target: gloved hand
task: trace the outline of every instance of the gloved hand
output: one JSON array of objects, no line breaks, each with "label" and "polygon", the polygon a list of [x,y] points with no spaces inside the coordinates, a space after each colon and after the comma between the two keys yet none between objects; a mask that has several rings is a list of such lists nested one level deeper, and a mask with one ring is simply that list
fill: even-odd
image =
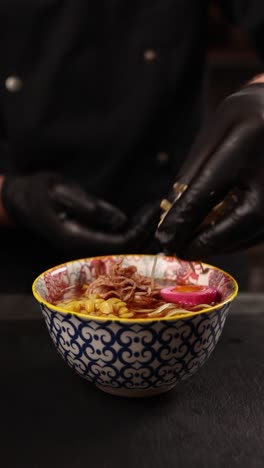
[{"label": "gloved hand", "polygon": [[[156,233],[156,238],[167,253],[176,253],[179,257],[191,260],[202,259],[212,254],[221,254],[247,248],[263,240],[264,236],[264,84],[251,84],[225,99],[208,125],[200,134],[178,176],[177,181],[187,184],[187,188],[165,217]],[[211,221],[205,219],[210,213],[212,209],[225,199],[228,203],[222,205],[222,209],[215,212]]]},{"label": "gloved hand", "polygon": [[33,175],[5,176],[2,188],[2,202],[9,218],[17,225],[34,232],[54,246],[75,255],[98,255],[116,253],[126,253],[132,249],[138,250],[149,235],[148,227],[153,223],[153,210],[149,210],[131,223],[127,221],[126,216],[118,209],[105,201],[87,194],[76,184],[63,178],[57,174],[49,173],[38,173]]}]

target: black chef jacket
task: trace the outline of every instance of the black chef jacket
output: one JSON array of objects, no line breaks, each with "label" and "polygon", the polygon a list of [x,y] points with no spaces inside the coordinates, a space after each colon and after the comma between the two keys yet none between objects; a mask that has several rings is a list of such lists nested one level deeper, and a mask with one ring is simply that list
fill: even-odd
[{"label": "black chef jacket", "polygon": [[[206,64],[208,1],[186,0],[135,0],[129,3],[122,0],[89,1],[85,0],[1,0],[0,8],[0,173],[26,173],[44,170],[52,170],[70,176],[80,183],[90,192],[113,202],[128,213],[135,211],[144,203],[160,198],[165,195],[201,124],[204,108],[204,89]],[[61,258],[48,246],[21,230],[12,234],[2,229],[2,266],[7,264],[12,271],[21,271],[26,278],[25,268],[35,274]],[[221,1],[224,9],[230,16],[252,32],[257,44],[262,44],[264,16],[264,2],[256,1]]]}]

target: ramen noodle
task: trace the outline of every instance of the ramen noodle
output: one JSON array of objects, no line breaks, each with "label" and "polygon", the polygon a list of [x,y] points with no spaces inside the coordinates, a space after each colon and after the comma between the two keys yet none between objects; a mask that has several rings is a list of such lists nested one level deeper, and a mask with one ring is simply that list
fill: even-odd
[{"label": "ramen noodle", "polygon": [[101,274],[94,280],[79,287],[75,286],[65,289],[62,293],[61,297],[53,304],[70,312],[74,312],[96,317],[128,319],[170,317],[192,311],[198,312],[214,304],[201,304],[186,308],[180,304],[168,302],[161,297],[160,293],[163,288],[176,286],[175,281],[169,280],[154,279],[154,273],[156,261],[154,263],[151,276],[149,277],[139,274],[136,267],[132,265],[125,267],[122,264],[122,258],[110,266],[108,274]]}]

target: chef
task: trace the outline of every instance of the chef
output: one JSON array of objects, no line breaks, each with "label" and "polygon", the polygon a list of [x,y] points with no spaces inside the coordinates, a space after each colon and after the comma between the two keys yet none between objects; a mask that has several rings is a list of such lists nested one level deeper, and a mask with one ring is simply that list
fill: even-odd
[{"label": "chef", "polygon": [[[207,1],[188,0],[138,1],[131,3],[121,1],[91,2],[84,0],[4,0],[0,6],[0,156],[0,182],[1,262],[0,281],[2,290],[27,288],[36,274],[57,262],[83,256],[145,250],[151,243],[159,215],[159,202],[170,190],[180,169],[185,167],[185,192],[161,225],[157,237],[160,247],[185,256],[185,249],[194,257],[231,248],[238,232],[240,244],[248,244],[249,224],[244,237],[246,219],[250,211],[250,228],[258,237],[262,227],[261,197],[263,163],[256,144],[263,132],[262,118],[264,107],[264,79],[239,91],[224,104],[197,147],[191,151],[187,166],[183,164],[203,123],[206,105],[206,65],[208,6]],[[260,53],[264,53],[264,3],[254,0],[248,2],[236,0],[219,2],[228,15],[250,32]],[[244,186],[231,220],[222,219],[195,237],[194,233],[207,213],[231,189],[237,186],[237,176],[254,156],[254,164],[243,175]],[[250,184],[258,176],[258,183]],[[209,193],[211,202],[205,203]],[[252,187],[252,198],[247,196]]]}]

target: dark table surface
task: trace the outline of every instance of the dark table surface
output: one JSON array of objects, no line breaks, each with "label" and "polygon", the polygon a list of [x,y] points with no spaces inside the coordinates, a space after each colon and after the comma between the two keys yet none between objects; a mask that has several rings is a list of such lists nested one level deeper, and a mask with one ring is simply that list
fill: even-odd
[{"label": "dark table surface", "polygon": [[66,365],[56,352],[50,339],[37,305],[31,297],[21,296],[0,296],[0,369],[1,373],[0,452],[0,466],[4,468],[12,467],[57,468],[126,468],[223,467],[264,468],[264,295],[244,295],[239,296],[232,308],[219,343],[206,365],[193,377],[163,396],[146,399],[124,399],[104,394],[76,376]]}]

